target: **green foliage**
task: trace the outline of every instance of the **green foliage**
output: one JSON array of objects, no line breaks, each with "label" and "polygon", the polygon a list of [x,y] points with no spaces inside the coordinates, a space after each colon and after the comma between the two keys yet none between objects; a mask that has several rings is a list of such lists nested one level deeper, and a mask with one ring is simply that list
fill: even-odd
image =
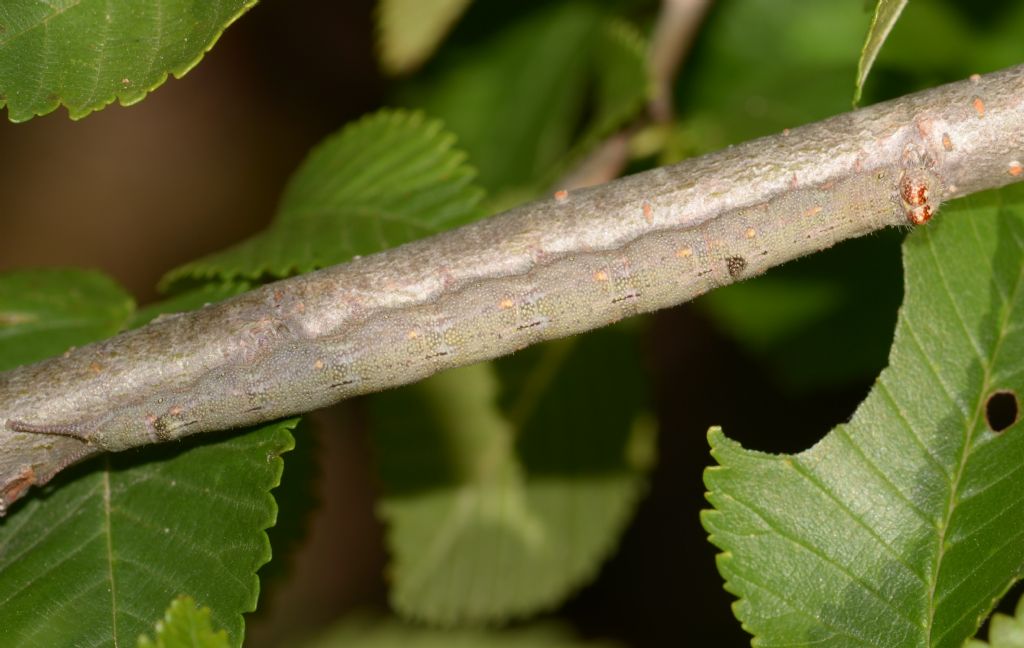
[{"label": "green foliage", "polygon": [[1024,190],[1019,186],[947,206],[938,222],[914,232],[905,244],[906,298],[900,313],[889,365],[849,424],[839,426],[810,450],[796,455],[772,455],[745,450],[715,429],[708,435],[718,464],[704,474],[714,510],[702,516],[712,542],[724,550],[717,560],[729,590],[741,598],[734,609],[745,627],[764,643],[849,645],[960,646],[1024,569],[1024,549],[1017,540],[1024,521],[1024,488],[1017,477],[1024,444],[1019,424],[997,433],[986,423],[986,401],[999,389],[1024,395],[1024,375],[1018,369],[1024,344],[1024,294],[1021,270],[1024,242]]},{"label": "green foliage", "polygon": [[989,641],[985,642],[978,639],[972,639],[965,643],[964,648],[1024,648],[1024,596],[1017,603],[1014,617],[1012,617],[999,613],[994,614],[990,621],[989,628]]},{"label": "green foliage", "polygon": [[74,346],[79,346],[97,339],[111,336],[126,325],[134,309],[134,301],[109,278],[97,272],[81,270],[25,270],[0,275],[0,371],[46,357],[59,354]]},{"label": "green foliage", "polygon": [[[508,192],[532,194],[544,190],[604,136],[633,117],[649,93],[643,39],[632,27],[613,17],[601,3],[570,1],[519,6],[476,3],[423,76],[410,82],[400,93],[405,101],[443,119],[456,134],[480,172],[479,182],[495,196]],[[499,12],[501,20],[494,20],[493,12]]]},{"label": "green foliage", "polygon": [[472,0],[379,0],[377,9],[378,48],[382,67],[390,74],[408,73],[421,65],[434,51],[457,20],[468,7]]},{"label": "green foliage", "polygon": [[213,45],[225,28],[255,4],[256,0],[91,0],[40,2],[36,0],[5,0],[0,6],[0,107],[7,106],[10,121],[20,122],[52,111],[63,103],[74,120],[117,100],[126,106],[137,102],[165,81],[169,72],[179,78],[189,71]]},{"label": "green foliage", "polygon": [[156,623],[155,634],[155,641],[146,636],[140,636],[137,644],[137,648],[226,648],[230,645],[225,630],[214,631],[210,619],[211,612],[209,608],[199,607],[189,596],[179,596],[172,601],[165,614],[163,619]]},{"label": "green foliage", "polygon": [[565,169],[575,163],[587,153],[637,115],[651,94],[651,86],[648,76],[646,54],[648,43],[633,25],[620,19],[606,18],[594,44],[591,67],[593,93],[591,110],[593,114],[568,152],[566,161],[549,171],[547,177],[540,176],[539,180],[553,182],[555,173],[564,173]]},{"label": "green foliage", "polygon": [[647,409],[646,383],[634,334],[617,329],[528,349],[510,358],[449,371],[405,389],[377,395],[373,400],[375,423],[374,440],[386,493],[378,508],[389,525],[388,543],[393,556],[391,600],[404,615],[447,625],[463,622],[497,622],[551,608],[591,577],[613,549],[646,485],[645,472],[654,459],[654,423]]},{"label": "green foliage", "polygon": [[[278,484],[283,466],[280,455],[292,448],[291,421],[274,423],[223,439],[160,447],[102,457],[59,475],[44,491],[16,506],[0,523],[0,644],[22,647],[109,643],[112,639],[138,636],[162,613],[165,602],[182,591],[195,593],[212,607],[214,620],[240,645],[243,629],[241,614],[254,609],[258,592],[257,569],[271,557],[265,529],[274,523],[277,508],[268,491]],[[0,365],[7,367],[64,351],[69,340],[81,344],[112,333],[132,319],[131,301],[110,280],[95,273],[66,271],[31,271],[0,276],[0,311],[15,325],[4,328],[4,343],[0,348]]]},{"label": "green foliage", "polygon": [[892,29],[906,5],[908,0],[878,0],[858,64],[853,103],[855,107],[860,101],[864,84],[878,54]]},{"label": "green foliage", "polygon": [[696,64],[688,77],[678,103],[684,125],[693,120],[720,137],[700,139],[703,148],[688,150],[690,154],[703,153],[734,143],[777,132],[848,110],[850,83],[868,23],[862,0],[849,0],[833,2],[806,2],[802,0],[744,0],[724,3],[710,15],[702,30],[701,46],[692,53]]},{"label": "green foliage", "polygon": [[[928,83],[947,78],[962,78],[972,73],[994,70],[1020,61],[1024,54],[1024,41],[1020,38],[1024,25],[1024,4],[1014,3],[910,2],[878,56],[873,75],[876,80],[888,78],[904,78],[911,75]],[[937,43],[956,43],[957,47],[938,47]]]},{"label": "green foliage", "polygon": [[0,633],[0,644],[23,647],[109,643],[115,638],[134,637],[150,628],[151,620],[161,616],[166,601],[182,591],[193,592],[212,607],[214,623],[227,629],[234,645],[240,645],[243,632],[242,613],[254,610],[258,591],[257,569],[271,557],[264,529],[274,524],[277,509],[268,491],[278,484],[283,465],[280,455],[292,448],[291,421],[267,425],[226,439],[103,457],[58,476],[42,495],[30,498],[0,523]]},{"label": "green foliage", "polygon": [[306,645],[305,648],[393,648],[397,646],[408,648],[615,648],[618,644],[607,642],[581,641],[560,625],[547,624],[506,631],[486,631],[471,629],[451,630],[429,629],[389,620],[383,620],[362,616],[355,616],[344,621],[316,640]]},{"label": "green foliage", "polygon": [[[1019,425],[995,435],[984,427],[984,399],[997,387],[1020,393],[1018,316],[1022,196],[1019,189],[950,209],[907,243],[908,292],[889,368],[855,417],[809,451],[790,457],[748,452],[715,431],[710,439],[721,466],[706,473],[714,510],[704,516],[740,617],[761,643],[954,646],[967,636],[1022,569]],[[618,13],[643,23],[654,2],[450,0],[380,0],[381,59],[389,70],[406,73],[436,52],[420,76],[396,88],[399,101],[425,111],[384,110],[345,127],[313,150],[291,180],[268,231],[168,274],[169,299],[136,312],[126,293],[98,274],[73,271],[22,272],[0,277],[0,369],[52,355],[157,317],[220,301],[263,281],[338,263],[478,219],[485,188],[492,208],[547,191],[607,136],[636,119],[649,94],[644,37]],[[589,580],[615,547],[645,486],[655,441],[634,328],[617,329],[528,350],[506,360],[467,368],[371,399],[392,565],[391,600],[400,613],[437,623],[497,623],[554,607]],[[0,520],[0,645],[37,646],[124,643],[151,629],[167,601],[186,591],[211,608],[175,598],[151,645],[240,645],[243,613],[256,605],[256,570],[270,557],[265,530],[277,517],[269,491],[278,483],[294,420],[223,438],[107,457],[72,469]],[[862,1],[732,0],[711,11],[680,83],[678,121],[647,143],[644,155],[670,161],[844,111],[862,43],[857,96],[873,59],[871,101],[1014,62],[1023,55],[1024,5],[980,9],[952,2],[879,2],[873,26]],[[66,105],[76,119],[115,100],[134,104],[171,74],[185,74],[252,0],[0,2],[0,100],[14,122]],[[894,238],[879,237],[708,296],[702,305],[720,327],[802,389],[841,382],[879,365],[897,297]],[[358,620],[338,627],[315,646],[575,646],[580,642],[557,628],[446,632]],[[1013,646],[1022,622],[997,615],[990,634],[992,646]],[[308,490],[298,487],[288,499],[295,517],[306,511]],[[192,630],[219,638],[220,644],[188,642]],[[276,549],[298,536],[295,519]],[[311,472],[309,456],[288,466]]]},{"label": "green foliage", "polygon": [[182,279],[221,279],[282,277],[338,263],[467,223],[482,215],[477,208],[483,192],[472,184],[474,172],[465,162],[466,154],[454,148],[455,138],[437,122],[415,112],[383,110],[346,127],[317,146],[289,181],[273,224],[265,231],[222,252],[212,254],[172,271],[162,282],[165,288]]}]

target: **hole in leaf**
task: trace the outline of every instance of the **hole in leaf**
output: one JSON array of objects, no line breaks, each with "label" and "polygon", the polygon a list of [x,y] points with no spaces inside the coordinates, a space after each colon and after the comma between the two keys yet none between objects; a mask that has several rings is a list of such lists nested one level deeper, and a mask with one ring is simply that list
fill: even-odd
[{"label": "hole in leaf", "polygon": [[997,391],[990,396],[986,402],[985,411],[986,420],[991,430],[998,433],[1010,427],[1019,419],[1019,408],[1016,395],[1010,391]]}]

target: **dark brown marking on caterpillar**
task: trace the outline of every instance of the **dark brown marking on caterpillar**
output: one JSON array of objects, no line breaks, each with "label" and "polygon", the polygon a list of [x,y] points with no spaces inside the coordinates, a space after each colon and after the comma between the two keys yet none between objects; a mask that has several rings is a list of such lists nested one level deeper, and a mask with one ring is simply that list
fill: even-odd
[{"label": "dark brown marking on caterpillar", "polygon": [[611,303],[619,303],[634,299],[640,297],[640,292],[632,292],[613,299]]},{"label": "dark brown marking on caterpillar", "polygon": [[942,188],[941,183],[934,174],[922,168],[911,168],[904,171],[899,181],[899,195],[909,222],[915,225],[921,225],[929,221],[937,210],[941,199]]}]

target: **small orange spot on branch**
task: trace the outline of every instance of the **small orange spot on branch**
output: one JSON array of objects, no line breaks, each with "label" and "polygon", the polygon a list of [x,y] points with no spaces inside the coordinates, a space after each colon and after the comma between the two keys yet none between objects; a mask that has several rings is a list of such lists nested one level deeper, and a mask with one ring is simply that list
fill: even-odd
[{"label": "small orange spot on branch", "polygon": [[420,335],[420,334],[417,330],[413,329],[409,331],[408,331],[406,335],[407,340],[412,340],[417,339]]},{"label": "small orange spot on branch", "polygon": [[692,256],[693,252],[692,248],[686,247],[685,248],[681,248],[677,250],[675,254],[677,258],[688,258]]},{"label": "small orange spot on branch", "polygon": [[803,217],[811,217],[815,216],[823,211],[823,208],[820,206],[814,206],[805,210],[802,214]]},{"label": "small orange spot on branch", "polygon": [[608,280],[608,274],[604,271],[598,271],[594,273],[593,277],[596,281],[603,282]]},{"label": "small orange spot on branch", "polygon": [[1024,166],[1018,161],[1015,160],[1010,162],[1008,171],[1011,176],[1017,177],[1021,176],[1024,171]]},{"label": "small orange spot on branch", "polygon": [[643,214],[645,221],[649,224],[653,224],[653,209],[649,202],[644,202],[642,205]]},{"label": "small orange spot on branch", "polygon": [[512,299],[507,297],[502,299],[499,303],[499,309],[506,310],[513,307],[514,303]]},{"label": "small orange spot on branch", "polygon": [[985,115],[985,105],[983,101],[978,97],[973,97],[972,104],[979,118],[983,118]]},{"label": "small orange spot on branch", "polygon": [[757,233],[755,229],[753,228],[748,228],[745,232],[744,234],[747,239],[752,239],[756,237]]},{"label": "small orange spot on branch", "polygon": [[554,193],[554,199],[559,202],[563,202],[568,199],[569,192],[565,189],[561,189]]},{"label": "small orange spot on branch", "polygon": [[944,133],[942,137],[942,142],[943,146],[946,151],[952,151],[954,147],[953,146],[951,139],[948,133]]}]

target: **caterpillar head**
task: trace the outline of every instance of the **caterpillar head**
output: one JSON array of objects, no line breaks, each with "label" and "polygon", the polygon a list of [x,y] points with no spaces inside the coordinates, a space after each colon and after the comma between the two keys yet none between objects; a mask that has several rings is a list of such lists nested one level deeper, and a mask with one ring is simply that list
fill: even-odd
[{"label": "caterpillar head", "polygon": [[904,170],[899,183],[899,197],[906,214],[908,221],[914,225],[921,225],[929,221],[937,211],[940,205],[943,188],[941,181],[932,171],[922,168],[911,168]]}]

